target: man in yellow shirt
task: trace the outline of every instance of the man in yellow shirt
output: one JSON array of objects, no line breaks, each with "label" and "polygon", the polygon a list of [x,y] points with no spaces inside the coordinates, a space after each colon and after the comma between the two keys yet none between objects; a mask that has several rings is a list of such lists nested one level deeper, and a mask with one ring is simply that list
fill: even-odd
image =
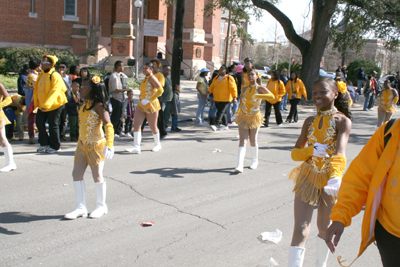
[{"label": "man in yellow shirt", "polygon": [[[39,75],[35,84],[33,96],[34,100],[34,107],[39,109],[38,110],[36,118],[36,123],[39,133],[39,140],[40,146],[37,151],[43,153],[55,153],[60,150],[59,122],[63,105],[68,102],[65,93],[67,89],[63,80],[60,74],[56,72],[54,67],[58,60],[57,56],[53,56],[44,54],[42,57],[42,70]],[[45,124],[48,120],[49,128],[49,136],[47,132]]]}]

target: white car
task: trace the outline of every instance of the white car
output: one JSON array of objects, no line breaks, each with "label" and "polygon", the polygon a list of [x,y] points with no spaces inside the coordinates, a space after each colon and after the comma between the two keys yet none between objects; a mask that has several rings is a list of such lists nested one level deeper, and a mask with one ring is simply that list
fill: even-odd
[{"label": "white car", "polygon": [[263,79],[271,79],[271,75],[268,74],[267,71],[261,70],[257,70],[261,75]]}]

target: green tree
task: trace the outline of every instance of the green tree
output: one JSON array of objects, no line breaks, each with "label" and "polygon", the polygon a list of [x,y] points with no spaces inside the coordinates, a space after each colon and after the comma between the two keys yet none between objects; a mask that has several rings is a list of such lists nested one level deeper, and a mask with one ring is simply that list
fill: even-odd
[{"label": "green tree", "polygon": [[[340,51],[344,51],[349,48],[355,48],[363,46],[358,39],[354,43],[347,38],[353,38],[354,34],[350,31],[356,31],[355,35],[364,33],[363,29],[369,29],[368,32],[379,38],[387,40],[388,46],[394,47],[399,44],[400,34],[399,35],[400,23],[400,5],[399,1],[391,0],[377,0],[373,1],[369,0],[312,0],[313,5],[312,20],[311,38],[308,40],[302,37],[295,31],[292,21],[282,12],[278,9],[273,1],[269,0],[252,0],[254,5],[267,11],[280,23],[288,40],[292,43],[300,50],[303,62],[302,67],[301,77],[306,87],[310,98],[313,83],[319,77],[319,66],[330,34],[337,42],[337,47],[341,46]],[[342,35],[338,33],[339,27],[334,29],[333,34],[330,30],[331,23],[335,23],[341,14],[345,14],[347,19]],[[356,24],[362,22],[360,29],[355,28]],[[351,44],[342,45],[345,41]],[[351,16],[356,14],[354,21]]]},{"label": "green tree", "polygon": [[267,54],[268,56],[267,47],[264,43],[258,44],[255,50],[255,55],[256,55],[254,64],[258,66],[267,66],[268,64],[268,59]]},{"label": "green tree", "polygon": [[[244,25],[245,24],[250,22],[250,16],[254,16],[258,20],[261,16],[261,12],[258,8],[254,6],[250,0],[211,0],[205,5],[204,12],[206,17],[213,15],[214,10],[220,9],[228,11],[228,24],[227,35],[225,39],[225,43],[224,64],[227,64],[227,60],[228,46],[231,42],[228,40],[232,40],[235,38],[240,38],[242,41],[242,45],[244,45],[248,42],[252,44],[253,42]],[[232,22],[236,25],[236,31],[233,33],[230,32]]]}]

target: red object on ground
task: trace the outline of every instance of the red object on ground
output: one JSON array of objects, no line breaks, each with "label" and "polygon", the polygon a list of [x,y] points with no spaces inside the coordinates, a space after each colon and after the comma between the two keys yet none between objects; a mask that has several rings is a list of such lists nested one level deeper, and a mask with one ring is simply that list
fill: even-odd
[{"label": "red object on ground", "polygon": [[140,224],[143,226],[153,226],[154,224],[154,222],[148,221],[150,222],[144,222]]}]

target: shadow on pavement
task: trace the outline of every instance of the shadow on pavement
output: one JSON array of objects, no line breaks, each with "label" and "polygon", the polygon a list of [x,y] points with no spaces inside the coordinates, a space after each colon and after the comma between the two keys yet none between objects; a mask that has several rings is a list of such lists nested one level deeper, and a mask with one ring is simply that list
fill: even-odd
[{"label": "shadow on pavement", "polygon": [[144,171],[134,171],[129,173],[134,174],[147,174],[149,173],[158,174],[163,178],[184,178],[185,173],[186,174],[192,174],[197,173],[195,174],[216,173],[227,173],[233,175],[233,168],[210,169],[204,170],[199,169],[181,168],[158,168],[156,169],[152,169]]},{"label": "shadow on pavement", "polygon": [[[0,223],[5,224],[24,223],[28,223],[33,221],[50,220],[59,220],[63,219],[64,215],[49,216],[45,216],[35,215],[27,213],[21,212],[2,212],[4,213],[0,213]],[[1,227],[0,228],[0,234],[4,234],[11,235],[21,234],[22,233],[11,231],[5,228]]]}]

